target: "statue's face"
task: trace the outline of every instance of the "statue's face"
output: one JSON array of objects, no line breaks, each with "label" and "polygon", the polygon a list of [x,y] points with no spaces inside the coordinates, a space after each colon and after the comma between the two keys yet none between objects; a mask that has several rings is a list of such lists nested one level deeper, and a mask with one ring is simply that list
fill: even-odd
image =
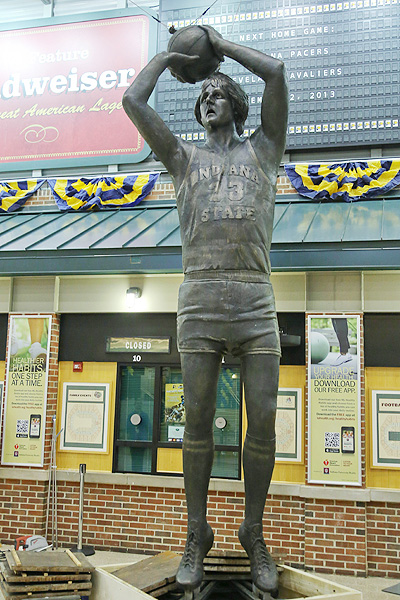
[{"label": "statue's face", "polygon": [[202,123],[205,129],[221,127],[234,122],[234,116],[231,102],[224,88],[218,85],[209,84],[202,92],[200,96],[200,114]]}]

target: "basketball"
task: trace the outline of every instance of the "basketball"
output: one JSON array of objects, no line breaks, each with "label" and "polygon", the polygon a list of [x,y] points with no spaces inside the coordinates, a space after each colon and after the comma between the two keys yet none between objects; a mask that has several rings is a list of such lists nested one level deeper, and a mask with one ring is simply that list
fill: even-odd
[{"label": "basketball", "polygon": [[185,82],[194,84],[205,79],[217,69],[220,63],[220,60],[214,51],[208,37],[207,32],[200,27],[195,25],[191,25],[178,30],[173,35],[170,39],[168,45],[168,52],[175,52],[192,56],[197,55],[201,58],[189,66],[186,66],[178,70],[176,67],[171,73],[177,78]]},{"label": "basketball", "polygon": [[311,332],[310,337],[311,359],[311,363],[314,364],[320,363],[322,361],[327,357],[330,349],[330,345],[326,337],[322,334],[318,332]]}]

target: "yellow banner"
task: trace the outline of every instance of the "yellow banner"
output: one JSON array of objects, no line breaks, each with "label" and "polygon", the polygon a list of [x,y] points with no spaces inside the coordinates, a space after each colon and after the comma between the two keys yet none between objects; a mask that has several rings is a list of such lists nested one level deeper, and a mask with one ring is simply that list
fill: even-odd
[{"label": "yellow banner", "polygon": [[360,371],[359,350],[360,328],[358,316],[344,315],[309,316],[308,327],[309,334],[308,371],[309,399],[309,448],[308,481],[314,483],[361,485],[360,444]]},{"label": "yellow banner", "polygon": [[7,366],[2,457],[2,464],[7,465],[30,466],[43,466],[44,441],[50,342],[51,316],[38,317],[12,316],[10,320],[9,333],[9,349]]}]

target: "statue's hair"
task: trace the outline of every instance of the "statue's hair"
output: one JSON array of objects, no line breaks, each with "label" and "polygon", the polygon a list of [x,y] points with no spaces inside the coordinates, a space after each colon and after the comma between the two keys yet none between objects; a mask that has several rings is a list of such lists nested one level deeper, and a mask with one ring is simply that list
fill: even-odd
[{"label": "statue's hair", "polygon": [[249,107],[249,103],[247,94],[244,91],[233,79],[221,72],[215,72],[203,82],[200,94],[196,102],[194,111],[197,121],[202,125],[200,110],[200,100],[202,93],[207,86],[219,87],[226,91],[232,105],[236,130],[239,136],[243,133],[244,124],[247,118]]}]

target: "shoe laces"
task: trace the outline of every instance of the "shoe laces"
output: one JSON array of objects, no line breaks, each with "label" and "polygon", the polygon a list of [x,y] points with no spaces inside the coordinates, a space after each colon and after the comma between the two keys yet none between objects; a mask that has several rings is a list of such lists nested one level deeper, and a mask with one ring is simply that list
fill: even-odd
[{"label": "shoe laces", "polygon": [[251,545],[252,551],[256,565],[257,569],[262,570],[265,568],[270,568],[270,556],[266,547],[262,534],[258,531],[253,530],[251,533]]},{"label": "shoe laces", "polygon": [[183,556],[182,561],[183,566],[188,566],[192,570],[195,568],[196,552],[198,549],[199,544],[198,543],[198,537],[196,532],[192,530],[189,532]]}]

